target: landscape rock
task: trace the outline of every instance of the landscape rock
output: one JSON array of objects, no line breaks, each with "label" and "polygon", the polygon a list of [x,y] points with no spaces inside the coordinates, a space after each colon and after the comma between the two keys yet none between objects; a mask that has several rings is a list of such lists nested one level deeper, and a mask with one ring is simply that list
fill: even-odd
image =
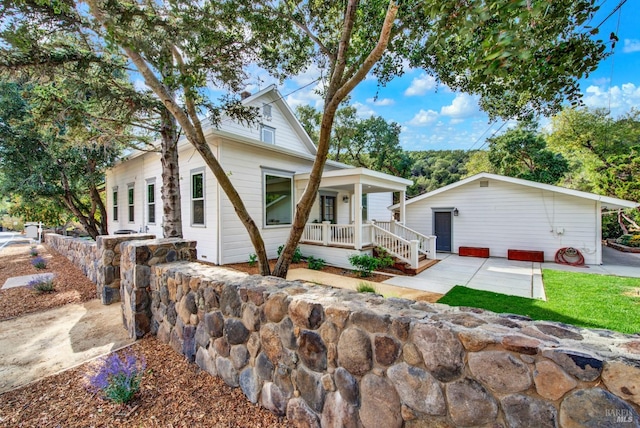
[{"label": "landscape rock", "polygon": [[357,406],[359,405],[359,386],[357,380],[345,369],[340,367],[335,370],[335,381],[336,387],[340,393],[342,398],[346,400],[350,404]]},{"label": "landscape rock", "polygon": [[400,354],[400,344],[397,340],[390,336],[382,335],[376,335],[374,339],[374,353],[376,362],[384,366],[388,366],[394,363]]},{"label": "landscape rock", "polygon": [[411,343],[406,343],[402,349],[402,354],[405,362],[411,365],[417,366],[423,363],[422,355],[415,345]]},{"label": "landscape rock", "polygon": [[423,324],[416,324],[413,329],[411,336],[413,342],[422,354],[423,360],[426,367],[436,379],[445,382],[451,381],[461,375],[464,366],[463,361],[464,351],[462,345],[452,331],[439,326]]},{"label": "landscape rock", "polygon": [[395,389],[392,384],[388,379],[369,373],[362,378],[361,385],[361,403],[359,415],[364,428],[373,428],[384,427],[388,428],[401,427],[403,422],[400,410],[401,406],[400,399]]},{"label": "landscape rock", "polygon": [[400,363],[391,367],[387,370],[387,376],[393,383],[400,397],[402,403],[417,411],[431,415],[444,415],[446,411],[446,407],[444,397],[439,384],[434,377],[424,370],[404,363]]},{"label": "landscape rock", "polygon": [[468,357],[468,363],[472,374],[481,382],[492,390],[499,393],[513,393],[523,391],[527,389],[531,386],[531,378],[528,367],[525,363],[508,352],[498,351],[481,351],[483,352],[470,353]]},{"label": "landscape rock", "polygon": [[249,360],[249,353],[246,346],[242,344],[236,345],[231,346],[230,353],[229,357],[235,369],[238,370],[242,369],[247,363]]},{"label": "landscape rock", "polygon": [[234,368],[232,363],[229,359],[221,357],[216,357],[216,367],[218,375],[221,377],[226,384],[232,387],[239,387],[239,378],[237,370]]},{"label": "landscape rock", "polygon": [[332,392],[327,395],[321,418],[321,427],[334,427],[355,428],[359,427],[358,414],[356,407],[355,407],[342,398],[339,392]]},{"label": "landscape rock", "polygon": [[315,330],[321,325],[324,319],[324,313],[322,305],[304,300],[297,300],[289,304],[289,315],[294,324],[308,329]]},{"label": "landscape rock", "polygon": [[318,417],[302,398],[294,398],[288,401],[286,409],[287,420],[296,428],[320,428],[320,422]]},{"label": "landscape rock", "polygon": [[247,367],[240,373],[239,378],[239,383],[240,387],[248,400],[254,404],[258,402],[259,394],[261,390],[261,383],[256,374],[255,370],[251,367]]},{"label": "landscape rock", "polygon": [[470,378],[465,378],[460,380],[449,383],[446,387],[446,396],[450,415],[452,420],[456,426],[473,426],[488,425],[493,423],[497,417],[498,407],[496,401],[481,384]]},{"label": "landscape rock", "polygon": [[360,310],[362,311],[354,312],[349,317],[351,324],[361,328],[362,329],[372,333],[386,333],[388,330],[391,323],[390,316],[387,314],[378,314],[372,311]]},{"label": "landscape rock", "polygon": [[640,417],[636,411],[628,404],[613,394],[600,388],[592,388],[578,390],[571,392],[562,402],[560,406],[560,425],[564,428],[574,428],[583,427],[587,428],[616,427],[622,426],[632,428],[636,428],[640,427]]},{"label": "landscape rock", "polygon": [[278,293],[270,296],[267,301],[264,308],[266,319],[271,322],[279,323],[284,317],[288,312],[288,296],[283,293]]},{"label": "landscape rock", "polygon": [[537,361],[533,375],[536,390],[540,396],[554,401],[560,399],[563,395],[577,386],[576,380],[561,369],[558,365],[551,361],[547,360]]},{"label": "landscape rock", "polygon": [[612,393],[625,400],[633,402],[640,406],[640,368],[631,366],[620,362],[612,361],[605,364],[602,374],[602,379],[605,385]]},{"label": "landscape rock", "polygon": [[266,355],[267,354],[260,352],[255,361],[255,366],[257,375],[263,380],[271,380],[273,375],[274,366]]},{"label": "landscape rock", "polygon": [[232,286],[225,286],[222,290],[219,302],[220,308],[223,314],[228,316],[235,317],[240,317],[241,315],[240,311],[242,303],[238,292],[236,288]]},{"label": "landscape rock", "polygon": [[242,344],[246,342],[249,336],[249,331],[241,321],[237,319],[229,318],[224,321],[224,336],[227,340],[230,345]]},{"label": "landscape rock", "polygon": [[350,327],[345,330],[340,337],[338,344],[338,364],[343,367],[356,376],[361,376],[365,374],[371,369],[372,363],[372,350],[370,338],[367,333],[356,327]]},{"label": "landscape rock", "polygon": [[526,395],[515,394],[504,397],[501,401],[501,405],[505,415],[506,422],[510,428],[530,427],[543,428],[557,428],[557,409],[550,403],[540,399],[531,397]]},{"label": "landscape rock", "polygon": [[271,382],[265,382],[262,388],[261,395],[261,402],[262,406],[279,416],[285,415],[287,406],[288,396],[285,396],[281,389],[278,386]]},{"label": "landscape rock", "polygon": [[552,360],[562,367],[565,371],[574,376],[578,379],[584,381],[593,381],[599,377],[603,367],[603,360],[596,356],[581,352],[572,350],[554,349],[548,349],[543,351],[543,356]]},{"label": "landscape rock", "polygon": [[309,405],[312,409],[318,412],[321,412],[324,404],[325,394],[325,389],[322,387],[321,374],[310,371],[303,366],[299,366],[296,372],[296,384],[301,396]]},{"label": "landscape rock", "polygon": [[317,371],[324,371],[327,367],[327,349],[320,335],[314,331],[304,330],[300,333],[298,341],[298,347],[300,356],[303,363],[312,370]]},{"label": "landscape rock", "polygon": [[205,328],[208,334],[213,338],[217,338],[223,336],[224,326],[224,318],[221,312],[217,311],[209,312],[204,314],[204,322]]}]

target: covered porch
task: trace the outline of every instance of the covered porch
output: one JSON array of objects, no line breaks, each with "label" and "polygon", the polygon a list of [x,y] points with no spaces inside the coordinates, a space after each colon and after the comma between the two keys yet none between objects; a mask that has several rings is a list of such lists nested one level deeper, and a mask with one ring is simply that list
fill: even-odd
[{"label": "covered porch", "polygon": [[[300,243],[325,247],[324,251],[318,248],[319,255],[328,253],[326,247],[355,250],[362,252],[377,246],[383,247],[394,256],[404,261],[413,267],[417,267],[421,258],[435,259],[435,237],[424,236],[403,226],[405,211],[406,188],[412,181],[363,168],[352,168],[327,172],[323,174],[318,195],[310,216],[311,221],[306,225]],[[294,178],[297,195],[301,194],[309,182],[309,173],[295,174]],[[399,193],[399,221],[394,221],[389,206],[393,204],[393,192]]]}]

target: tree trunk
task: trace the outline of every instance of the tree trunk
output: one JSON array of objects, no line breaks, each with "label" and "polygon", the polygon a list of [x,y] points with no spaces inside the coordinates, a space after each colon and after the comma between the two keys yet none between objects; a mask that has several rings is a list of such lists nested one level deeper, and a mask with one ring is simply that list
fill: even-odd
[{"label": "tree trunk", "polygon": [[336,113],[340,104],[349,94],[366,76],[376,62],[382,57],[391,36],[391,30],[399,7],[394,1],[390,2],[379,37],[378,43],[363,62],[359,69],[350,76],[344,76],[352,29],[355,21],[358,0],[349,0],[346,9],[341,38],[338,47],[338,53],[334,62],[325,101],[316,156],[310,175],[308,185],[296,207],[294,219],[289,237],[273,271],[274,276],[286,278],[293,255],[302,235],[318,191],[330,144],[330,137]]},{"label": "tree trunk", "polygon": [[162,177],[161,196],[163,207],[163,238],[182,238],[181,196],[179,178],[178,145],[179,136],[177,130],[176,119],[163,107],[161,115],[161,128],[160,132],[162,137],[161,159],[162,169]]}]

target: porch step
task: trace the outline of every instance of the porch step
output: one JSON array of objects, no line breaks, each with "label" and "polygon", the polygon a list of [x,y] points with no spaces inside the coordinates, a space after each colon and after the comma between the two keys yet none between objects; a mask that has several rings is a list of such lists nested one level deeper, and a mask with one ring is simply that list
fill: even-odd
[{"label": "porch step", "polygon": [[439,260],[427,259],[425,255],[420,255],[423,256],[419,259],[418,267],[414,269],[408,264],[403,262],[396,258],[396,262],[393,266],[408,275],[416,275],[418,274],[439,262]]}]

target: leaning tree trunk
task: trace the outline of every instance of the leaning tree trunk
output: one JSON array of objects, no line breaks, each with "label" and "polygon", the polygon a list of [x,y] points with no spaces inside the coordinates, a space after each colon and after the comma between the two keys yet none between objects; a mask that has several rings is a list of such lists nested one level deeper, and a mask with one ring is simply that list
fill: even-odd
[{"label": "leaning tree trunk", "polygon": [[389,4],[383,25],[381,29],[378,42],[359,68],[351,75],[345,76],[349,43],[355,21],[358,2],[354,0],[349,0],[346,9],[342,32],[337,55],[332,65],[333,69],[331,75],[325,101],[316,156],[310,175],[308,185],[296,207],[294,219],[289,237],[273,271],[274,276],[286,278],[290,264],[297,246],[300,240],[317,194],[330,145],[330,137],[337,109],[341,103],[357,85],[364,79],[375,63],[379,61],[387,47],[390,38],[393,25],[399,6],[392,0]]},{"label": "leaning tree trunk", "polygon": [[178,145],[178,136],[176,120],[166,108],[162,108],[161,117],[161,128],[160,132],[162,137],[161,159],[162,169],[162,177],[161,196],[163,207],[163,237],[168,238],[182,238],[181,196],[179,178]]}]

